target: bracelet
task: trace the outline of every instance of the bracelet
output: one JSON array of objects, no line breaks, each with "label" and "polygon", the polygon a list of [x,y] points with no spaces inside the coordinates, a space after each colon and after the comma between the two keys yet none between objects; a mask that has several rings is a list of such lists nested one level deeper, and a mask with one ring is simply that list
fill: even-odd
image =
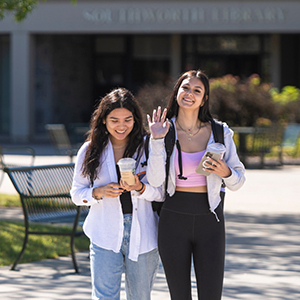
[{"label": "bracelet", "polygon": [[141,184],[142,182],[142,186],[141,189],[135,191],[140,192],[143,190],[143,189],[145,185],[142,181]]}]

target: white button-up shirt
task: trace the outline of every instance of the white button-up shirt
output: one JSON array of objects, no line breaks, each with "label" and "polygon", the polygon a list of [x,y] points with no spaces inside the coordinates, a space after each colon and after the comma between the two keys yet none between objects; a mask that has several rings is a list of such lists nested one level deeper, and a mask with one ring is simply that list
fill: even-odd
[{"label": "white button-up shirt", "polygon": [[[121,204],[119,197],[115,198],[104,198],[101,200],[97,200],[92,197],[92,193],[93,187],[101,186],[113,182],[117,183],[118,179],[112,146],[110,140],[101,157],[101,168],[97,178],[95,179],[92,187],[90,185],[90,181],[89,177],[84,177],[81,170],[87,147],[89,142],[84,143],[78,152],[75,166],[74,177],[71,192],[72,201],[77,205],[83,205],[90,206],[90,210],[82,228],[89,238],[91,242],[102,248],[116,252],[120,252],[123,236],[123,214]],[[129,251],[129,259],[137,262],[139,254],[146,253],[157,247],[157,234],[158,218],[157,214],[153,212],[151,201],[164,201],[163,186],[155,187],[148,184],[146,174],[142,180],[145,185],[145,191],[141,194],[135,191],[131,191],[131,195],[133,208],[132,215],[132,222]],[[145,174],[146,166],[141,166],[145,159],[144,153],[136,167],[136,174]]]}]

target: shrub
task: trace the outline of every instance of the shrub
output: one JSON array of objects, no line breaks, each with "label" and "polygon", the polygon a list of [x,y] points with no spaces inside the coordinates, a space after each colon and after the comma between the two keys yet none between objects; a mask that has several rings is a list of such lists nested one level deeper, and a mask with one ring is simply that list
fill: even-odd
[{"label": "shrub", "polygon": [[282,107],[282,119],[287,123],[300,123],[300,98],[296,101],[290,102],[286,104],[286,105]]},{"label": "shrub", "polygon": [[162,84],[156,83],[158,84],[148,84],[142,87],[138,92],[136,96],[137,101],[138,101],[142,108],[144,115],[148,114],[152,116],[153,109],[159,107],[160,105],[163,109],[167,106],[171,92],[172,92],[172,88]]},{"label": "shrub", "polygon": [[286,86],[282,88],[281,92],[276,88],[272,88],[270,91],[272,97],[274,102],[277,103],[280,107],[280,118],[283,122],[288,123],[300,123],[300,90],[297,88],[293,86]]},{"label": "shrub", "polygon": [[[254,125],[268,126],[274,123],[300,123],[300,90],[294,87],[288,86],[284,87],[280,92],[270,84],[262,83],[260,77],[254,74],[244,81],[237,77],[229,74],[220,78],[211,79],[210,82],[211,89],[210,94],[210,108],[214,117],[220,120],[227,122],[229,126],[256,126]],[[143,110],[144,114],[152,114],[153,109],[159,106],[166,107],[173,87],[157,83],[157,84],[149,84],[142,87],[138,92],[136,96]]]},{"label": "shrub", "polygon": [[280,112],[278,104],[274,102],[270,93],[271,85],[263,83],[262,84],[258,75],[253,75],[245,81],[243,81],[238,78],[231,75],[227,75],[221,78],[211,79],[211,92],[210,97],[212,114],[218,119],[225,121],[231,126],[254,126],[259,118],[268,119],[274,122],[278,121],[279,114]]}]

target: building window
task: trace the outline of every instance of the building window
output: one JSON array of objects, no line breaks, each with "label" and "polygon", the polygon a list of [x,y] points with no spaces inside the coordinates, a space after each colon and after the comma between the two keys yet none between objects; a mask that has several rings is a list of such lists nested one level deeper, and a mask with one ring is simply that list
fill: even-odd
[{"label": "building window", "polygon": [[96,70],[96,84],[103,85],[118,85],[123,83],[124,79],[124,69],[123,62],[125,51],[125,41],[124,37],[116,36],[101,36],[95,38],[95,52],[96,56],[95,60]]},{"label": "building window", "polygon": [[94,89],[95,97],[102,97],[113,88],[117,86],[123,86],[129,89],[133,92],[137,92],[139,88],[147,83],[151,84],[166,81],[169,76],[170,68],[170,36],[168,35],[105,35],[95,36],[95,80]]},{"label": "building window", "polygon": [[170,72],[170,36],[146,35],[148,36],[133,36],[133,80],[135,87],[139,87],[147,83],[147,84],[164,83],[168,80]]}]

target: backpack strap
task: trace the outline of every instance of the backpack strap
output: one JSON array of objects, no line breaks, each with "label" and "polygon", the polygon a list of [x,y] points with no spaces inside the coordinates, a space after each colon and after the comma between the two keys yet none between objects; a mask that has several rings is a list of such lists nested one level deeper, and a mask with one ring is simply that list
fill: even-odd
[{"label": "backpack strap", "polygon": [[[216,143],[220,143],[224,145],[225,145],[224,138],[224,128],[222,122],[218,121],[214,120],[216,119],[211,119],[211,123],[214,139]],[[223,179],[222,180],[222,187],[225,188],[226,186],[226,185]],[[224,198],[224,194],[222,194],[223,200]],[[222,191],[221,193],[223,193]]]},{"label": "backpack strap", "polygon": [[166,159],[166,168],[165,189],[166,194],[167,192],[169,174],[170,160],[170,159],[175,143],[175,131],[174,124],[172,120],[169,120],[169,130],[166,136],[165,137],[165,148],[167,156]]},{"label": "backpack strap", "polygon": [[181,180],[187,180],[187,177],[185,177],[181,174],[183,173],[182,166],[182,156],[181,147],[178,139],[176,142],[176,145],[178,153],[178,160],[179,170],[180,174],[179,172],[178,177]]},{"label": "backpack strap", "polygon": [[[165,137],[165,141],[166,159],[166,163],[165,167],[166,167],[165,187],[165,191],[167,191],[168,181],[169,169],[170,163],[170,159],[175,143],[175,131],[174,124],[172,120],[169,120],[169,130]],[[146,139],[145,140],[145,156],[146,160],[145,161],[141,163],[142,167],[147,166],[147,162],[149,157],[149,145],[150,135],[147,135]]]},{"label": "backpack strap", "polygon": [[[165,188],[165,194],[167,194],[168,178],[169,174],[170,158],[174,147],[175,141],[175,130],[173,122],[170,119],[169,124],[169,130],[166,136],[164,141],[165,143],[166,159],[166,163],[165,167],[166,167]],[[144,148],[145,154],[145,158],[146,158],[145,162],[141,162],[142,166],[146,166],[149,156],[149,143],[150,137],[148,134],[145,140],[145,150]],[[153,211],[158,213],[159,216],[160,212],[160,211],[163,205],[163,202],[160,202],[152,201],[152,205]]]},{"label": "backpack strap", "polygon": [[224,130],[222,122],[217,121],[213,119],[211,119],[211,123],[214,139],[216,143],[220,143],[224,145],[225,145],[224,140]]}]

